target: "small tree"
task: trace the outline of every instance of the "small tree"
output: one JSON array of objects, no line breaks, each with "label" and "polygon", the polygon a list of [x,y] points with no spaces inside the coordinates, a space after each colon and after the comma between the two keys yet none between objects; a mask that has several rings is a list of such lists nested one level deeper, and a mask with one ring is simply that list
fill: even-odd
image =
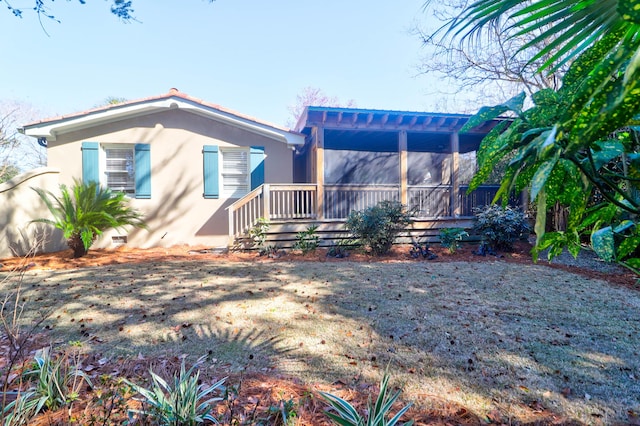
[{"label": "small tree", "polygon": [[38,219],[33,221],[52,225],[61,230],[76,258],[86,255],[96,238],[108,229],[118,229],[128,225],[140,228],[146,228],[140,212],[130,207],[124,193],[111,191],[110,189],[100,187],[98,183],[94,182],[83,183],[75,179],[73,187],[69,188],[65,185],[60,185],[61,197],[57,197],[52,192],[34,188],[54,217],[54,219]]},{"label": "small tree", "polygon": [[375,255],[382,255],[389,252],[395,238],[405,227],[411,223],[411,218],[405,207],[399,202],[386,200],[380,202],[376,206],[370,207],[362,211],[352,211],[349,215],[346,222],[346,227],[360,243],[366,247]]}]

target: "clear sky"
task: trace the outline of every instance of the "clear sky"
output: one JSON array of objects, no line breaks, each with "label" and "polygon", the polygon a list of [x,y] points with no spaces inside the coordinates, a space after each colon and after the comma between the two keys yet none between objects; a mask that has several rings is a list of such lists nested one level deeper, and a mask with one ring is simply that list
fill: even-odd
[{"label": "clear sky", "polygon": [[[72,0],[53,2],[51,11],[62,23],[44,20],[45,34],[34,14],[26,11],[22,20],[0,8],[0,32],[3,42],[3,64],[0,68],[1,100],[11,99],[28,102],[48,116],[80,111],[101,104],[108,97],[140,98],[162,94],[174,87],[188,94],[276,124],[285,124],[289,115],[287,108],[308,85],[345,101],[353,99],[358,107],[409,110],[434,110],[435,82],[417,74],[416,67],[422,53],[420,40],[409,32],[415,24],[429,19],[422,10],[423,0],[217,0],[211,4],[205,0],[133,0],[136,16],[140,22],[123,23],[109,13],[110,0],[90,0],[84,5]],[[32,5],[34,0],[12,0],[12,6]]]}]

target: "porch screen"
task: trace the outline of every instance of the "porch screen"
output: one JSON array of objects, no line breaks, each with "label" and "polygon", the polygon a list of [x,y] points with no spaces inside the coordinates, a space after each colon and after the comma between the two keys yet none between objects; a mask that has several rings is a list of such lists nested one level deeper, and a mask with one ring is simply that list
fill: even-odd
[{"label": "porch screen", "polygon": [[408,185],[413,185],[417,186],[424,185],[439,185],[444,184],[446,185],[451,183],[451,154],[447,153],[427,152],[410,152],[408,154]]},{"label": "porch screen", "polygon": [[399,182],[399,156],[397,152],[380,152],[345,150],[335,150],[325,149],[324,153],[325,165],[325,184],[331,185],[338,184],[358,184],[362,185],[379,184],[388,184],[397,185]]}]

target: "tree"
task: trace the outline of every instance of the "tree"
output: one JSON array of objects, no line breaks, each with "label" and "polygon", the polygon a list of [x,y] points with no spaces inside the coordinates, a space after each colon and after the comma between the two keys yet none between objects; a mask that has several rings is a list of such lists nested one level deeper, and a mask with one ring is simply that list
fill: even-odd
[{"label": "tree", "polygon": [[418,67],[420,73],[437,77],[446,82],[447,95],[463,96],[464,105],[456,104],[456,111],[468,110],[471,102],[471,109],[489,102],[498,102],[512,97],[524,90],[529,94],[547,88],[558,88],[561,77],[566,70],[566,66],[546,75],[536,73],[536,69],[543,63],[541,60],[531,61],[532,57],[548,42],[544,40],[536,43],[530,47],[522,49],[537,33],[520,37],[511,37],[516,31],[510,27],[511,20],[499,20],[488,23],[485,32],[465,43],[460,43],[443,30],[447,23],[457,19],[467,3],[463,0],[445,0],[437,2],[429,1],[425,4],[425,11],[441,23],[441,29],[417,27],[413,30],[421,39],[426,52]]},{"label": "tree", "polygon": [[54,219],[38,219],[33,222],[47,223],[63,231],[68,245],[73,251],[74,258],[85,256],[96,238],[108,229],[118,229],[129,225],[140,228],[146,228],[140,212],[130,207],[125,192],[114,192],[107,188],[101,188],[97,182],[82,183],[76,180],[70,189],[65,185],[60,185],[61,197],[57,196],[50,191],[34,188],[53,215]]},{"label": "tree", "polygon": [[514,37],[531,34],[545,26],[549,28],[524,45],[523,50],[548,37],[550,42],[533,56],[532,61],[547,57],[537,71],[553,70],[563,64],[572,62],[558,90],[544,89],[531,95],[534,107],[523,109],[524,93],[498,106],[484,107],[469,122],[464,130],[509,111],[516,117],[512,123],[499,126],[484,139],[478,154],[480,169],[469,188],[477,187],[496,162],[508,155],[513,155],[497,197],[507,197],[510,191],[528,188],[540,211],[545,211],[552,203],[559,202],[570,207],[567,232],[545,232],[545,215],[537,214],[535,227],[537,238],[534,256],[549,247],[551,256],[558,255],[565,246],[575,256],[580,249],[581,235],[589,235],[591,246],[603,259],[617,261],[640,274],[640,227],[637,222],[640,212],[640,145],[639,141],[640,105],[640,13],[633,0],[534,0],[478,0],[448,27],[448,34],[465,39],[476,36],[493,23],[505,18],[513,20]]},{"label": "tree", "polygon": [[36,141],[32,138],[25,137],[17,132],[20,123],[28,121],[33,121],[38,114],[31,106],[25,103],[12,101],[0,102],[0,183],[12,178],[23,171],[46,165],[46,149],[38,145]]},{"label": "tree", "polygon": [[301,93],[297,95],[295,104],[288,106],[287,108],[290,114],[290,116],[287,121],[286,126],[290,128],[294,128],[299,120],[304,111],[307,106],[347,107],[356,107],[356,102],[352,99],[342,103],[336,96],[331,97],[325,94],[321,89],[308,86],[303,89]]},{"label": "tree", "polygon": [[[25,10],[33,11],[40,17],[44,17],[50,19],[57,20],[50,10],[50,4],[54,3],[54,0],[33,0],[33,6],[28,8],[19,8],[12,5],[13,0],[0,0],[15,17],[22,17]],[[111,0],[110,12],[114,15],[125,22],[135,20],[134,11],[132,1],[126,0]],[[85,4],[87,0],[77,0],[81,4]],[[208,0],[211,4],[214,0]]]}]

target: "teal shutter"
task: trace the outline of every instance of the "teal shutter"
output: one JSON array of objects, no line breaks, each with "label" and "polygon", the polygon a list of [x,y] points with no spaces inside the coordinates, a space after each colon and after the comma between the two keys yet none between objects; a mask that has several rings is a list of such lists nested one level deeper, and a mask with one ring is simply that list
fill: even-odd
[{"label": "teal shutter", "polygon": [[99,143],[95,142],[83,142],[81,147],[82,153],[82,178],[84,183],[95,182],[100,183],[99,174]]},{"label": "teal shutter", "polygon": [[204,190],[203,197],[207,199],[215,199],[219,198],[219,158],[218,160],[219,151],[218,146],[205,145],[203,148],[203,176]]},{"label": "teal shutter", "polygon": [[150,149],[150,144],[135,144],[135,198],[146,199],[151,199],[151,172]]},{"label": "teal shutter", "polygon": [[264,167],[265,151],[265,147],[252,146],[250,152],[250,161],[251,183],[251,190],[253,190],[264,183],[264,176],[265,172]]}]

